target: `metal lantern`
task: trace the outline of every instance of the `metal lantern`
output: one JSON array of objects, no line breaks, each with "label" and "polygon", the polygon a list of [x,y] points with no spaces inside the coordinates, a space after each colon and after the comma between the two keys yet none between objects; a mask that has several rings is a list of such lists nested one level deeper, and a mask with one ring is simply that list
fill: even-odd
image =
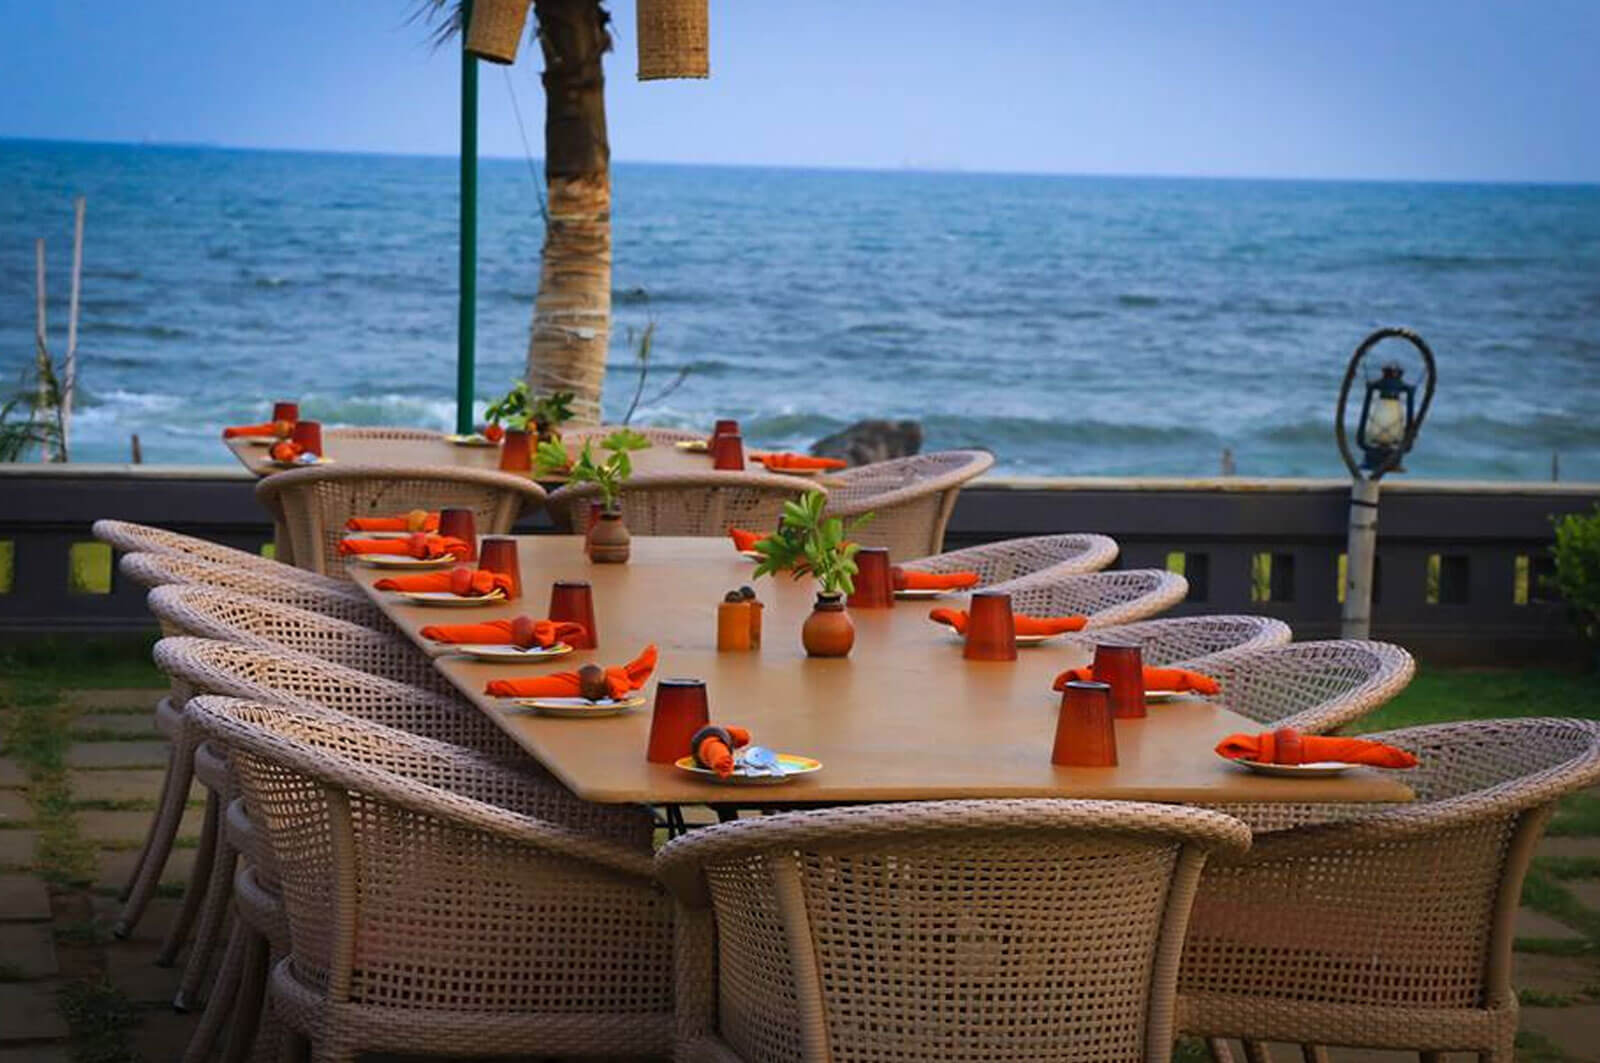
[{"label": "metal lantern", "polygon": [[638,0],[636,12],[636,30],[639,80],[686,78],[705,78],[709,76],[708,0]]},{"label": "metal lantern", "polygon": [[1367,381],[1356,441],[1363,452],[1362,468],[1370,472],[1385,469],[1396,472],[1405,471],[1398,465],[1396,451],[1403,452],[1411,441],[1415,412],[1415,386],[1404,381],[1404,371],[1400,365],[1391,362],[1383,367],[1379,379]]}]

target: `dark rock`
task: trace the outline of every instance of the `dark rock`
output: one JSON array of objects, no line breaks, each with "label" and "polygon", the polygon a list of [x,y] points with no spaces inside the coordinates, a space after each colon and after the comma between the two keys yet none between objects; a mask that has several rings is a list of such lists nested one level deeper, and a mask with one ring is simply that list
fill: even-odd
[{"label": "dark rock", "polygon": [[813,455],[843,459],[853,466],[914,455],[920,452],[923,432],[920,423],[911,420],[893,421],[878,419],[868,419],[856,423],[815,443],[810,450]]}]

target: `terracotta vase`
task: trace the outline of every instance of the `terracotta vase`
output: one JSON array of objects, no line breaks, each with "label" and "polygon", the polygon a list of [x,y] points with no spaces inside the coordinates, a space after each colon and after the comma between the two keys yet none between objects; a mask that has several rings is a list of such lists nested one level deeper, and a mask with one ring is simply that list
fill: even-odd
[{"label": "terracotta vase", "polygon": [[631,536],[619,513],[604,512],[588,533],[588,552],[592,561],[598,563],[624,563],[628,561],[631,551]]},{"label": "terracotta vase", "polygon": [[804,623],[802,629],[802,643],[808,655],[815,657],[846,657],[853,646],[855,634],[854,627],[840,595],[818,593],[813,611]]},{"label": "terracotta vase", "polygon": [[529,472],[532,467],[532,457],[529,433],[525,431],[507,429],[501,449],[499,464],[500,470],[511,472]]}]

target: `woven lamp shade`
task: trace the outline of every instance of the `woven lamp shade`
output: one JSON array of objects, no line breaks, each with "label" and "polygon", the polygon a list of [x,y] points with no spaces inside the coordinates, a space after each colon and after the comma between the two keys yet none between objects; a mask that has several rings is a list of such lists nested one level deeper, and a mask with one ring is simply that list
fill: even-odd
[{"label": "woven lamp shade", "polygon": [[649,80],[681,78],[705,78],[709,76],[709,47],[708,0],[637,0],[637,29],[638,80]]},{"label": "woven lamp shade", "polygon": [[467,52],[482,59],[502,64],[513,64],[520,45],[531,0],[474,0],[465,39],[464,47]]}]

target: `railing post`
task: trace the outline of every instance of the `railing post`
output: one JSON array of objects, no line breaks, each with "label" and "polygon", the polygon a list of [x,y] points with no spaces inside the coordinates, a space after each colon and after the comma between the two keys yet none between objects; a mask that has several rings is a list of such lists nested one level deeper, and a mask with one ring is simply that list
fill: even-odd
[{"label": "railing post", "polygon": [[1348,532],[1345,598],[1342,609],[1341,638],[1366,639],[1370,636],[1374,564],[1376,545],[1379,480],[1357,477],[1352,485]]}]

